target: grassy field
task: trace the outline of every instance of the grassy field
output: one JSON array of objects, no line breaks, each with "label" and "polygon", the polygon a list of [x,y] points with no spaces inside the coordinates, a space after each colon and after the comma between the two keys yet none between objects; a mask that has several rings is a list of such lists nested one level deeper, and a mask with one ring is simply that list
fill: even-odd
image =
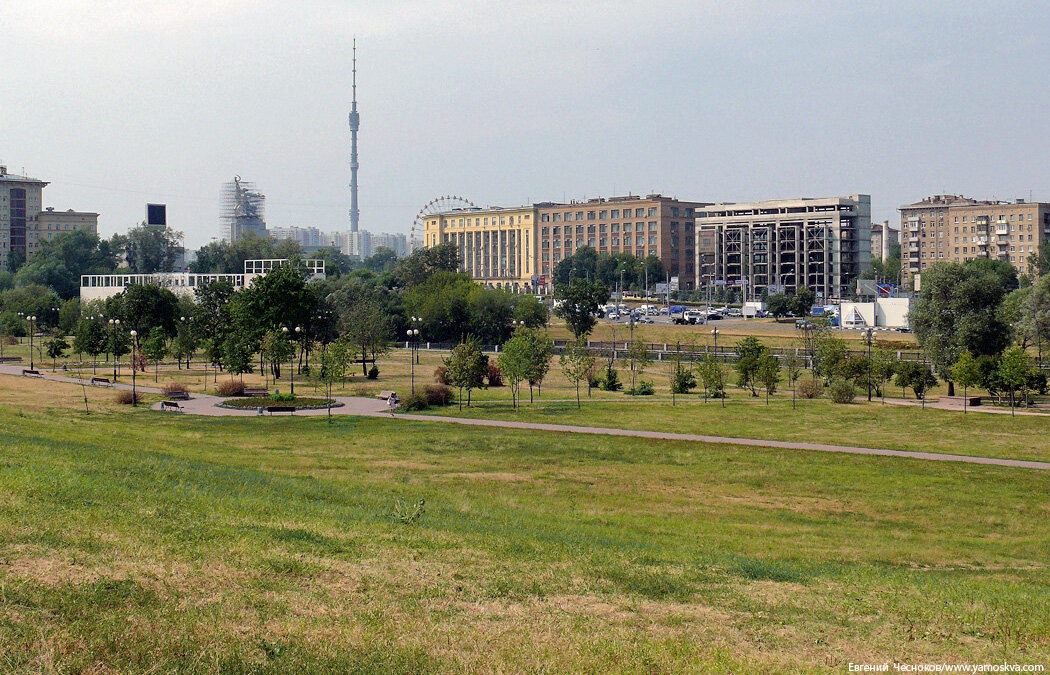
[{"label": "grassy field", "polygon": [[[848,662],[1046,662],[1050,657],[1050,498],[1050,473],[1025,470],[630,439],[460,428],[390,419],[206,419],[119,408],[101,390],[90,390],[92,414],[82,413],[79,387],[0,376],[0,664],[2,671],[117,672],[159,671],[210,672],[843,672]],[[423,498],[426,511],[414,518],[411,505]]]}]

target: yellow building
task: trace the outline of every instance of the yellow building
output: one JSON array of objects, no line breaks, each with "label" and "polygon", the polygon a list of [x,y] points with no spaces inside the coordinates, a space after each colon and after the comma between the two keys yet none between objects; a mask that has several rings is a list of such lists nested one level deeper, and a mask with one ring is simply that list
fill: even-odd
[{"label": "yellow building", "polygon": [[467,272],[477,281],[492,287],[504,288],[516,292],[528,292],[536,286],[536,238],[535,231],[537,210],[530,206],[513,208],[459,209],[426,216],[424,220],[424,245],[430,248],[444,243],[454,243],[459,251],[461,270]]}]

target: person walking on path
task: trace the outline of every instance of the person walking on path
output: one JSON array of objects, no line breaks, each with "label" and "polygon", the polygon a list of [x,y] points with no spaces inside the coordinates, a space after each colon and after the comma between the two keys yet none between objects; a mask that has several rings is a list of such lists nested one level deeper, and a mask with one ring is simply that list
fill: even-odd
[{"label": "person walking on path", "polygon": [[388,400],[390,415],[393,416],[396,409],[399,403],[399,400],[396,393],[391,393]]}]

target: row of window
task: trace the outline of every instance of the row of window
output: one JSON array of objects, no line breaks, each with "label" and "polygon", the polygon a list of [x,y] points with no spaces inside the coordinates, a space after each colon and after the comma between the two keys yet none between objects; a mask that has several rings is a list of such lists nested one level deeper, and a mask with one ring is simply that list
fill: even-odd
[{"label": "row of window", "polygon": [[[622,225],[623,232],[629,232],[633,231],[642,232],[646,231],[646,223],[642,222],[633,223],[625,222]],[[541,236],[548,236],[552,233],[557,236],[563,232],[561,226],[554,226],[549,228],[545,227],[541,228]],[[658,232],[657,221],[648,221],[648,232]],[[619,232],[621,227],[620,223],[613,223],[608,226],[610,232]],[[575,234],[583,234],[585,226],[579,225],[575,227]],[[564,234],[572,234],[573,229],[572,226],[564,226]],[[595,225],[587,226],[587,233],[592,235],[595,231]],[[598,226],[598,231],[602,233],[606,232],[606,225],[602,224]]]},{"label": "row of window", "polygon": [[[609,210],[587,211],[542,213],[540,222],[556,222],[567,221],[596,220],[617,219],[621,218],[621,209],[613,209]],[[640,207],[634,209],[626,208],[622,209],[622,217],[627,218],[632,217],[657,217],[658,207],[652,206],[647,208]],[[671,207],[672,217],[678,217],[678,207]],[[687,208],[685,218],[693,217],[693,209]]]},{"label": "row of window", "polygon": [[[490,217],[458,218],[450,218],[445,221],[447,226],[452,227],[484,226],[511,225],[520,224],[531,221],[531,214],[523,214],[525,215],[492,217],[490,222]],[[436,225],[437,221],[431,221],[431,225]]]},{"label": "row of window", "polygon": [[[553,248],[560,248],[562,245],[562,240],[556,239],[552,241],[544,240],[540,247],[544,249]],[[646,236],[639,234],[634,237],[635,246],[643,246],[646,242]],[[656,246],[658,242],[657,234],[648,236],[648,244],[651,246]],[[624,235],[623,240],[625,246],[630,246],[632,241],[631,235]],[[608,237],[602,237],[598,239],[599,245],[603,247],[608,245]],[[620,236],[614,236],[611,238],[613,246],[619,246],[620,242]],[[595,246],[596,239],[591,237],[586,240],[586,245],[593,247]],[[576,247],[583,247],[585,241],[583,238],[576,238]],[[564,245],[567,249],[572,247],[572,239],[564,239]]]}]

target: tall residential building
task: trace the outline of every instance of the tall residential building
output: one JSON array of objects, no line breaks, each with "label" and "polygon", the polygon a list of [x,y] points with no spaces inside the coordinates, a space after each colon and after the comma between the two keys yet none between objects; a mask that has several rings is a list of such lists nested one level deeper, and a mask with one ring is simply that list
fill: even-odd
[{"label": "tall residential building", "polygon": [[487,285],[520,292],[529,290],[540,284],[536,268],[536,235],[537,207],[523,206],[514,208],[460,209],[426,216],[424,220],[424,245],[430,248],[444,243],[453,243],[458,248],[462,271],[468,272],[476,280]]},{"label": "tall residential building", "polygon": [[[691,288],[695,281],[695,251],[694,222],[696,210],[708,205],[703,202],[688,202],[651,193],[647,197],[629,196],[598,198],[566,204],[545,203],[537,205],[539,220],[539,254],[538,269],[540,286],[548,286],[555,266],[583,246],[590,246],[600,253],[630,253],[642,259],[650,255],[658,257],[669,277],[678,277],[680,289]],[[651,280],[656,283],[664,280]]]},{"label": "tall residential building", "polygon": [[1043,246],[1050,245],[1050,202],[1029,202],[1019,199],[1014,202],[983,201],[956,195],[936,195],[899,208],[901,217],[902,276],[911,285],[929,265],[942,261],[963,261],[980,257],[1000,260],[1011,264],[1021,273],[1031,271],[1027,260]]},{"label": "tall residential building", "polygon": [[399,257],[406,257],[408,254],[408,239],[406,235],[394,233],[371,234],[371,245],[372,255],[379,247],[384,247],[390,249]]},{"label": "tall residential building", "polygon": [[[710,205],[696,210],[698,262],[702,254],[713,256],[709,279],[696,279],[697,286],[707,283],[738,287],[745,299],[757,299],[764,293],[793,292],[802,286],[812,289],[821,301],[851,297],[853,283],[863,269],[870,264],[871,204],[869,195],[858,194],[840,197],[792,199]],[[701,236],[708,243],[701,248]]]},{"label": "tall residential building", "polygon": [[98,214],[87,212],[43,210],[42,190],[49,182],[8,173],[6,166],[0,166],[0,268],[13,271],[26,262],[31,254],[45,241],[64,231],[82,230],[98,235]]},{"label": "tall residential building", "polygon": [[322,232],[317,227],[300,227],[293,226],[289,227],[269,227],[268,232],[271,237],[278,240],[289,240],[296,241],[306,252],[312,252],[329,245],[330,236]]},{"label": "tall residential building", "polygon": [[882,223],[873,223],[871,229],[871,247],[870,245],[872,259],[878,258],[885,261],[889,256],[891,248],[900,244],[900,230],[890,226],[889,221],[885,221]]}]

